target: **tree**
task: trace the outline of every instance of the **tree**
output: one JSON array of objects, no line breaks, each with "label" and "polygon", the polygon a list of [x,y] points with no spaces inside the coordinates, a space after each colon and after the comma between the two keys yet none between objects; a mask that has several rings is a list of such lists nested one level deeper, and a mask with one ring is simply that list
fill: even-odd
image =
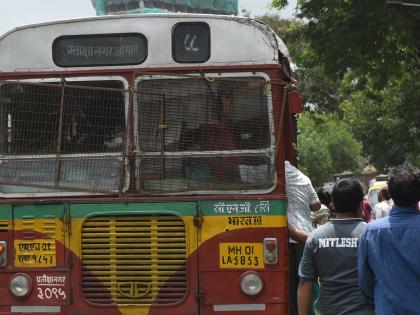
[{"label": "tree", "polygon": [[349,131],[345,123],[338,119],[336,115],[328,113],[320,113],[307,111],[300,116],[299,123],[299,128],[301,131],[298,141],[300,165],[303,170],[311,179],[315,186],[322,186],[323,183],[329,181],[332,174],[339,173],[346,171],[358,172],[361,168],[363,159],[361,155],[362,147],[361,143],[357,141]]},{"label": "tree", "polygon": [[344,120],[350,127],[356,138],[363,141],[366,155],[375,163],[376,167],[383,170],[407,161],[420,166],[420,132],[419,127],[420,115],[420,111],[417,103],[420,98],[420,84],[419,79],[414,79],[408,75],[407,77],[398,81],[390,82],[385,88],[378,90],[373,88],[368,85],[364,90],[355,90],[348,99],[341,104]]},{"label": "tree", "polygon": [[311,107],[321,111],[334,111],[338,108],[339,100],[339,96],[338,91],[340,86],[338,81],[326,75],[323,65],[318,62],[316,55],[306,41],[304,35],[305,24],[297,20],[283,20],[277,15],[268,15],[256,17],[267,24],[280,36],[287,46],[291,55],[293,64],[294,76],[298,82],[298,86],[303,98],[304,103]]},{"label": "tree", "polygon": [[[317,56],[317,61],[324,65],[327,74],[342,78],[350,68],[355,74],[363,76],[367,75],[375,77],[378,84],[384,85],[390,77],[398,77],[414,64],[418,66],[418,53],[420,46],[420,36],[418,32],[420,24],[420,10],[405,9],[401,10],[386,5],[387,0],[371,0],[367,1],[355,0],[338,1],[330,0],[298,0],[299,17],[304,18],[306,22],[303,33],[306,41]],[[274,0],[272,6],[282,7],[287,4],[287,0]]]},{"label": "tree", "polygon": [[[343,118],[356,138],[363,142],[364,153],[378,168],[382,169],[408,161],[418,165],[420,153],[419,147],[420,131],[418,124],[420,112],[420,75],[419,62],[420,40],[420,10],[409,8],[398,9],[386,5],[386,0],[371,0],[367,1],[355,0],[338,1],[328,0],[298,0],[299,17],[306,19],[300,29],[300,35],[306,45],[303,65],[312,65],[309,71],[307,66],[302,68],[307,76],[314,77],[311,71],[316,68],[320,69],[325,81],[333,83],[338,89],[337,106],[330,106],[339,117]],[[273,0],[273,6],[281,7],[287,4],[287,0]],[[314,99],[312,88],[309,92]]]}]

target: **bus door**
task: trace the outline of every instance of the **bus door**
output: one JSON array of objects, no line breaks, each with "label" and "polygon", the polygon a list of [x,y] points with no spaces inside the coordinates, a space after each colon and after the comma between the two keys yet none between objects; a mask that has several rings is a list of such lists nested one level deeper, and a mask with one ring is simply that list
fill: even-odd
[{"label": "bus door", "polygon": [[32,291],[23,299],[11,302],[12,312],[29,312],[36,308],[44,313],[62,312],[70,302],[71,284],[69,272],[70,260],[68,249],[68,214],[65,206],[54,204],[26,205],[13,206],[13,224],[14,272],[29,277],[32,284]]},{"label": "bus door", "polygon": [[129,314],[147,315],[152,314],[166,315],[198,314],[198,277],[196,252],[197,246],[197,226],[195,225],[197,210],[197,202],[148,202],[138,203],[74,204],[70,206],[72,222],[71,246],[75,251],[72,270],[72,282],[74,286],[74,302],[71,313],[84,314],[94,314],[100,307],[102,315]]}]

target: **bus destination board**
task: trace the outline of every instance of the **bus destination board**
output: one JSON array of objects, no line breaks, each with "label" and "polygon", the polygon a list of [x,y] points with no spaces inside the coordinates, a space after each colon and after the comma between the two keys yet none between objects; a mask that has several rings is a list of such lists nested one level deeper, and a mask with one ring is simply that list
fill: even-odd
[{"label": "bus destination board", "polygon": [[81,36],[65,36],[57,38],[53,44],[53,60],[56,65],[62,67],[78,67],[101,66],[135,65],[143,63],[147,57],[147,41],[143,34],[128,34],[85,35]]}]

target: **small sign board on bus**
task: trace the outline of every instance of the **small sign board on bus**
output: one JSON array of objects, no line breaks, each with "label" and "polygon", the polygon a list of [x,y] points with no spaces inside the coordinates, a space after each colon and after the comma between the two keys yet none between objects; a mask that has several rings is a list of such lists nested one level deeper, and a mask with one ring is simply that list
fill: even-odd
[{"label": "small sign board on bus", "polygon": [[55,267],[56,265],[56,253],[55,240],[43,239],[27,240],[23,240],[18,239],[14,240],[15,258],[15,267],[32,267],[36,268]]},{"label": "small sign board on bus", "polygon": [[173,57],[176,62],[181,63],[203,63],[210,59],[210,28],[207,23],[199,22],[183,22],[175,25],[172,34]]},{"label": "small sign board on bus", "polygon": [[56,39],[53,44],[53,60],[56,65],[62,67],[78,67],[101,66],[134,65],[143,63],[147,57],[147,41],[144,35],[136,33],[129,33],[127,34],[84,35],[70,36],[63,36]]}]

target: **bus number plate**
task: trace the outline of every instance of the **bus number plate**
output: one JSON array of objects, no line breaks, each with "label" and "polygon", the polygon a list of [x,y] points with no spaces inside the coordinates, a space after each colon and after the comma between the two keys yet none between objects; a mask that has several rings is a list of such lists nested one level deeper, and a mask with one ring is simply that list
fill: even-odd
[{"label": "bus number plate", "polygon": [[219,255],[220,259],[219,264],[221,269],[236,269],[243,268],[260,269],[264,268],[263,249],[263,244],[257,243],[219,243]]},{"label": "bus number plate", "polygon": [[40,240],[14,240],[15,254],[15,267],[56,267],[56,261],[55,240],[38,239]]}]

